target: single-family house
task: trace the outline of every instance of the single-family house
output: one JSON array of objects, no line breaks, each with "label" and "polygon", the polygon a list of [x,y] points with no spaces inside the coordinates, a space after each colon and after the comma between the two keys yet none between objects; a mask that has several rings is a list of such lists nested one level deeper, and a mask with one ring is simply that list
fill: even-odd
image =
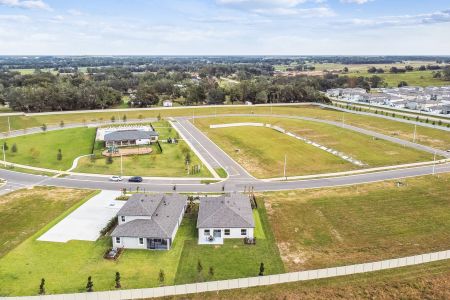
[{"label": "single-family house", "polygon": [[115,131],[108,133],[104,135],[104,139],[106,147],[116,146],[117,147],[129,146],[138,145],[147,145],[158,141],[159,134],[155,131],[148,131],[132,129],[130,130],[123,130]]},{"label": "single-family house", "polygon": [[118,222],[117,226],[111,234],[113,244],[113,248],[165,250],[170,249],[185,212],[187,205],[187,196],[176,194],[135,194],[130,197],[117,214]]},{"label": "single-family house", "polygon": [[198,236],[198,244],[223,244],[225,238],[253,238],[255,225],[250,199],[247,195],[239,193],[233,193],[228,195],[224,195],[217,197],[210,197],[202,198],[200,202],[197,222]]},{"label": "single-family house", "polygon": [[163,107],[172,107],[173,105],[173,101],[171,100],[164,100],[163,103]]}]

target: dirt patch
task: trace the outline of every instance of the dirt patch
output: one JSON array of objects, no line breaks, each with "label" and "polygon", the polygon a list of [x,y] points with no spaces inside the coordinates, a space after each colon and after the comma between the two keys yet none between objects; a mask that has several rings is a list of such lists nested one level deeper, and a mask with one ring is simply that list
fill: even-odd
[{"label": "dirt patch", "polygon": [[294,251],[290,250],[291,246],[289,242],[282,242],[277,244],[279,249],[281,258],[285,265],[296,265],[297,267],[306,263],[310,256],[307,253],[300,250]]}]

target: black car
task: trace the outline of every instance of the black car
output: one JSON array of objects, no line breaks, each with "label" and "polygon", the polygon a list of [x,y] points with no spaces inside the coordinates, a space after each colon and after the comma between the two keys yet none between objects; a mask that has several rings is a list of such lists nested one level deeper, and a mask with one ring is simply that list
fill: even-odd
[{"label": "black car", "polygon": [[139,176],[135,176],[131,177],[127,180],[130,182],[142,182],[143,180],[143,178]]}]

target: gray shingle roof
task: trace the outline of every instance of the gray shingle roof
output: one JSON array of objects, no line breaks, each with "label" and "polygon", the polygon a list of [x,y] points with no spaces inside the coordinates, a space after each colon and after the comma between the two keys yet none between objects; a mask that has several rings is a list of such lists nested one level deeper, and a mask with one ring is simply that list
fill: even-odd
[{"label": "gray shingle roof", "polygon": [[118,216],[151,216],[151,219],[137,219],[117,226],[110,236],[116,237],[136,237],[159,238],[170,238],[178,224],[179,218],[185,208],[187,201],[187,197],[179,194],[159,194],[155,195],[143,194],[134,194],[118,212]]},{"label": "gray shingle roof", "polygon": [[200,204],[197,222],[197,228],[222,228],[226,227],[231,228],[253,228],[255,227],[251,205],[248,196],[240,193],[233,193],[233,194],[216,197],[203,198],[200,200]]},{"label": "gray shingle roof", "polygon": [[120,130],[118,131],[117,131],[105,134],[104,139],[106,142],[113,141],[135,140],[144,139],[149,139],[154,136],[158,136],[158,133],[154,131],[132,130]]}]

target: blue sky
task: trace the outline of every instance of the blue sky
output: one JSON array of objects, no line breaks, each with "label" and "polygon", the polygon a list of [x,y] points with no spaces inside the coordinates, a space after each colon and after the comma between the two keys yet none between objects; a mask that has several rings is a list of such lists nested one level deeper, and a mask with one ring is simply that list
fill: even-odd
[{"label": "blue sky", "polygon": [[142,0],[76,0],[0,0],[0,54],[40,55],[44,54],[63,55],[127,55],[194,55],[333,55],[450,55],[450,1],[434,0],[254,0],[176,0],[172,1]]}]

